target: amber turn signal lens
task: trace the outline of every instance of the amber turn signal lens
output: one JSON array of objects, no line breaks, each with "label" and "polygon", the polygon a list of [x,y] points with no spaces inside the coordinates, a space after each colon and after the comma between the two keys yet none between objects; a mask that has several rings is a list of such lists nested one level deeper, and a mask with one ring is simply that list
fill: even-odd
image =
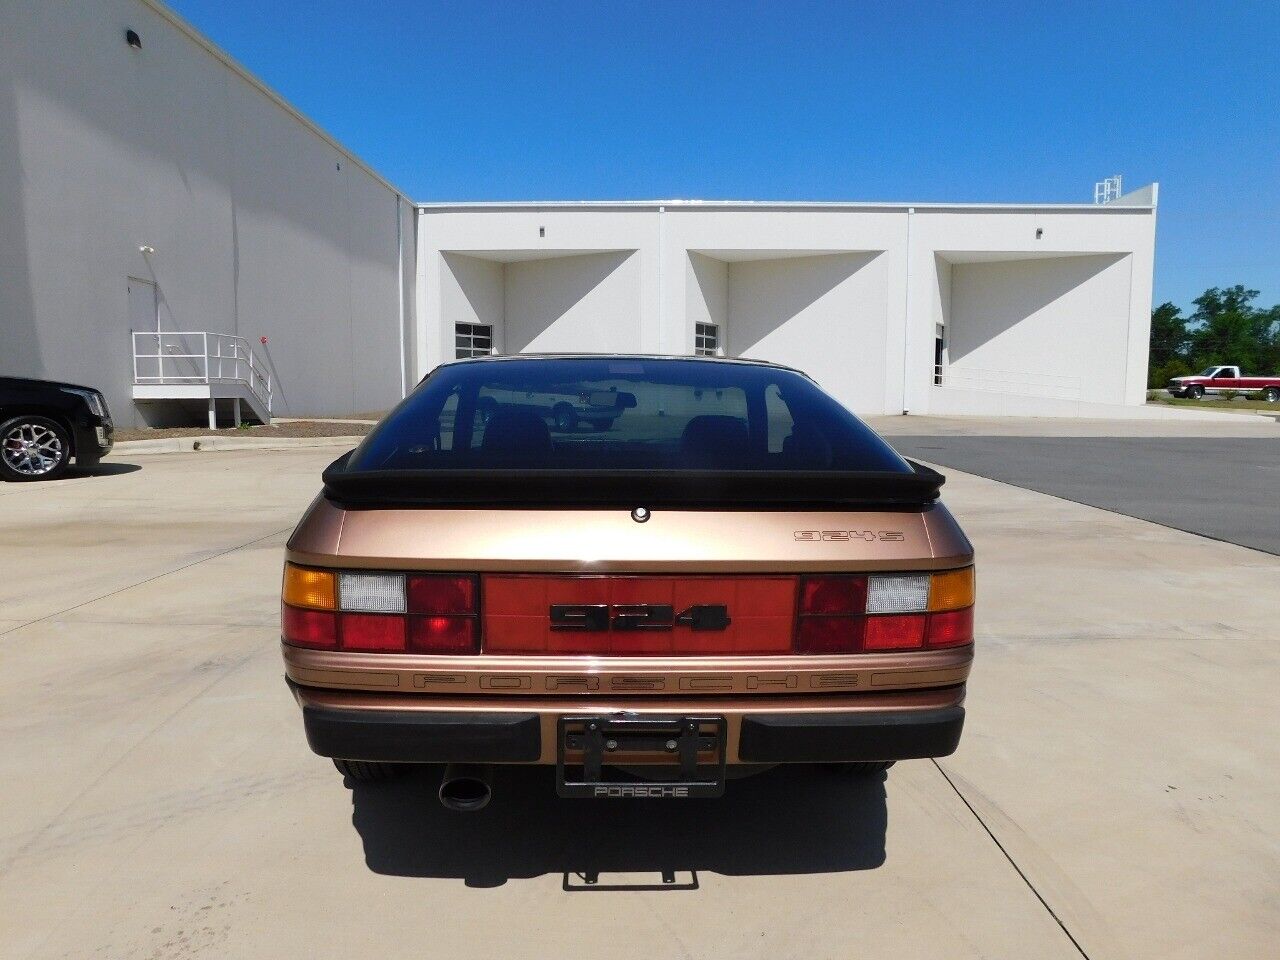
[{"label": "amber turn signal lens", "polygon": [[928,609],[935,612],[960,609],[973,605],[975,596],[974,567],[965,568],[934,574],[931,579]]},{"label": "amber turn signal lens", "polygon": [[282,599],[288,605],[301,608],[331,610],[336,609],[336,579],[333,572],[301,568],[286,563],[282,593]]}]

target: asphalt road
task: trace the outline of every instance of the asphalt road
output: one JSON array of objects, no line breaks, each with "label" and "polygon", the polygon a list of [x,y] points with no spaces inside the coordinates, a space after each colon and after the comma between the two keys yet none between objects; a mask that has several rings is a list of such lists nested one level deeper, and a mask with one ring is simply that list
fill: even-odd
[{"label": "asphalt road", "polygon": [[890,441],[905,456],[1158,523],[1168,527],[1280,555],[1280,438],[952,436],[894,436]]}]

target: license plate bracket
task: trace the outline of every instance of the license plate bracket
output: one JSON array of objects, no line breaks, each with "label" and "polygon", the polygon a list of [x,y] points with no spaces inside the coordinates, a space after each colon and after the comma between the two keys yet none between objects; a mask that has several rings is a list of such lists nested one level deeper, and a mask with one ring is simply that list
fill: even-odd
[{"label": "license plate bracket", "polygon": [[[598,715],[560,717],[557,723],[556,793],[563,797],[614,798],[673,798],[718,797],[724,794],[726,766],[726,720],[716,716],[661,716]],[[671,764],[651,764],[656,772],[675,768],[675,778],[646,781],[604,779],[604,768],[612,763],[625,763],[625,755],[670,754]]]}]

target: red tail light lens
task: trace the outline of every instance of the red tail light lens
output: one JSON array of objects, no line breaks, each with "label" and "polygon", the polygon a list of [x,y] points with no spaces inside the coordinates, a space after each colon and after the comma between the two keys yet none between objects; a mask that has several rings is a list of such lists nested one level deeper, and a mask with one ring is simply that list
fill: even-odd
[{"label": "red tail light lens", "polygon": [[799,589],[799,606],[793,645],[794,651],[800,653],[827,654],[852,653],[861,649],[865,624],[864,610],[866,605],[867,581],[866,576],[813,576],[801,578]]},{"label": "red tail light lens", "polygon": [[867,577],[836,576],[831,577],[806,577],[802,579],[800,589],[800,615],[861,615],[866,607]]},{"label": "red tail light lens", "polygon": [[927,632],[927,646],[934,648],[945,647],[962,646],[973,642],[973,606],[961,610],[930,614]]},{"label": "red tail light lens", "polygon": [[304,610],[282,604],[282,637],[285,642],[299,646],[320,649],[337,649],[337,615],[330,611]]},{"label": "red tail light lens", "polygon": [[477,578],[473,576],[433,575],[410,575],[407,584],[407,610],[413,614],[436,615],[460,615],[476,613]]},{"label": "red tail light lens", "polygon": [[863,648],[868,651],[883,650],[903,650],[923,647],[925,640],[926,614],[909,614],[907,615],[883,615],[867,617]]},{"label": "red tail light lens", "polygon": [[474,654],[479,652],[479,637],[477,611],[478,577],[464,575],[410,575],[407,582],[408,609],[412,616],[409,623],[408,648],[413,652],[444,654]]},{"label": "red tail light lens", "polygon": [[836,616],[800,617],[797,625],[794,648],[798,653],[846,653],[855,652],[861,647],[865,622],[864,617]]},{"label": "red tail light lens", "polygon": [[403,652],[406,647],[406,617],[399,615],[352,613],[343,613],[341,617],[341,644],[343,649],[357,651]]},{"label": "red tail light lens", "polygon": [[447,654],[474,654],[479,652],[477,621],[474,617],[444,616],[413,617],[410,622],[409,647],[412,652]]}]

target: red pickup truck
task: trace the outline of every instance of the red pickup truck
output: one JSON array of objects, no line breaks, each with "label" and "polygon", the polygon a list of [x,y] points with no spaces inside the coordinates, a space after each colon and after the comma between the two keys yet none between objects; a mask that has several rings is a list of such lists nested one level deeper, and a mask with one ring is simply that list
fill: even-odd
[{"label": "red pickup truck", "polygon": [[1198,399],[1208,394],[1220,394],[1228,391],[1244,394],[1256,394],[1269,403],[1280,403],[1280,375],[1260,376],[1242,376],[1238,366],[1215,365],[1207,368],[1197,375],[1178,377],[1170,380],[1166,388],[1172,396]]}]

